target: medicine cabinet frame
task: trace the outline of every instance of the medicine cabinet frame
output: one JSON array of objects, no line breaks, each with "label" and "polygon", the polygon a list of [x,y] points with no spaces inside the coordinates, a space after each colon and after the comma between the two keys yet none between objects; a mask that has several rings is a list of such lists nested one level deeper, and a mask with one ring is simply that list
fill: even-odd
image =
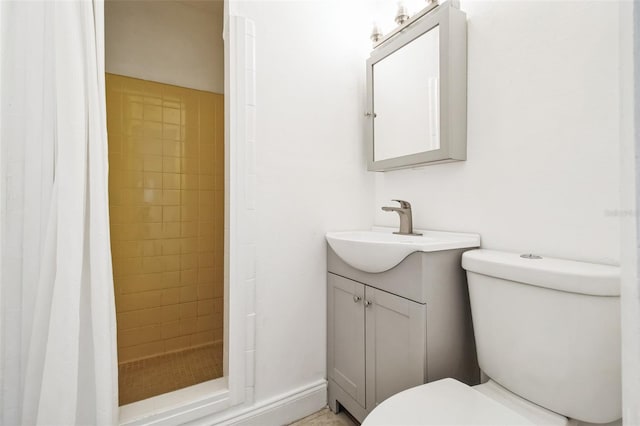
[{"label": "medicine cabinet frame", "polygon": [[[366,108],[366,131],[368,171],[385,171],[455,161],[466,160],[467,106],[467,41],[466,14],[447,1],[419,19],[406,23],[407,27],[389,39],[385,40],[372,51],[366,63],[366,83],[367,87]],[[439,130],[440,140],[439,149],[414,153],[407,155],[375,161],[374,157],[375,149],[375,117],[374,65],[431,30],[439,26]]]}]

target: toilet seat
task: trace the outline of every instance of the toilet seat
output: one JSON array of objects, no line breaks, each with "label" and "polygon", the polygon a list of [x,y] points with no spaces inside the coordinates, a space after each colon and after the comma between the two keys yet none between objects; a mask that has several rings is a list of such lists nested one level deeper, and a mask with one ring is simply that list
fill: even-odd
[{"label": "toilet seat", "polygon": [[[531,406],[524,410],[518,410],[517,405],[507,406],[486,395],[483,391],[477,390],[454,379],[447,378],[409,389],[399,393],[389,398],[376,407],[365,419],[361,426],[418,425],[488,425],[499,426],[530,425],[541,424],[539,415],[531,416]],[[557,416],[558,424],[567,424],[567,419],[552,412],[551,416]],[[537,407],[545,412],[551,413],[541,407]],[[496,384],[491,386],[500,386]]]}]

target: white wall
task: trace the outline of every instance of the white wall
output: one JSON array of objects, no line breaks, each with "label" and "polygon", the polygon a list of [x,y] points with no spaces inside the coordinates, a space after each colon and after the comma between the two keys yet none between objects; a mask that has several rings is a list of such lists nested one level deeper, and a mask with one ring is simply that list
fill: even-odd
[{"label": "white wall", "polygon": [[325,378],[326,374],[326,250],[324,235],[327,230],[365,228],[372,226],[373,179],[366,171],[362,130],[364,107],[364,62],[369,49],[368,24],[352,19],[363,11],[360,1],[294,1],[233,2],[231,12],[255,20],[257,87],[257,224],[258,234],[256,300],[256,403]]},{"label": "white wall", "polygon": [[619,209],[619,112],[620,90],[618,79],[619,52],[618,5],[613,2],[555,2],[461,1],[461,7],[468,16],[468,161],[377,174],[375,186],[376,224],[397,226],[397,215],[380,211],[380,207],[397,198],[409,200],[414,206],[414,226],[421,228],[476,232],[481,234],[483,247],[608,263],[618,263],[620,258],[619,217],[608,214]]},{"label": "white wall", "polygon": [[204,1],[200,7],[197,2],[157,1],[121,1],[114,0],[105,2],[106,39],[106,72],[218,93],[224,93],[224,55],[222,35],[222,7],[209,7]]}]

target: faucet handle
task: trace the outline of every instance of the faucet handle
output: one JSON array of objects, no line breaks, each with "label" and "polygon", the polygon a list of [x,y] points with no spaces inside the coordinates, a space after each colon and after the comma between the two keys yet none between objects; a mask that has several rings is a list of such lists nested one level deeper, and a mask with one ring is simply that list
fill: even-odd
[{"label": "faucet handle", "polygon": [[391,201],[394,201],[400,203],[401,208],[406,209],[411,209],[411,204],[407,201],[403,200],[399,200],[395,199]]}]

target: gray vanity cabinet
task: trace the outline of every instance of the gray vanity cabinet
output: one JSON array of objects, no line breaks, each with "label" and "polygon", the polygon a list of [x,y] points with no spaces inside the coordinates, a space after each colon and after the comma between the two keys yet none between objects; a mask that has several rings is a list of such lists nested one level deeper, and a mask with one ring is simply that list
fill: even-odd
[{"label": "gray vanity cabinet", "polygon": [[341,389],[360,405],[365,407],[365,365],[363,361],[365,357],[365,313],[363,304],[365,289],[363,284],[334,275],[329,273],[328,284],[328,296],[330,300],[328,306],[329,327],[328,327],[329,341],[334,343],[328,353],[330,369],[329,375]]},{"label": "gray vanity cabinet", "polygon": [[419,385],[424,382],[426,362],[426,306],[365,285],[365,299],[369,304],[365,309],[366,349],[365,354],[367,407],[374,407],[389,397],[405,389]]},{"label": "gray vanity cabinet", "polygon": [[431,381],[447,377],[452,377],[471,385],[479,382],[479,372],[476,360],[465,275],[460,265],[460,258],[465,249],[460,249],[428,253],[413,253],[391,270],[380,273],[366,273],[349,266],[328,248],[327,299],[328,319],[327,326],[328,350],[327,359],[329,407],[335,412],[343,407],[360,422],[381,402],[400,391]]},{"label": "gray vanity cabinet", "polygon": [[[329,378],[352,400],[358,404],[357,410],[349,403],[348,410],[361,421],[358,412],[375,406],[390,396],[405,389],[424,383],[426,356],[426,306],[334,274],[328,273],[328,352]],[[347,398],[341,398],[343,405]]]}]

